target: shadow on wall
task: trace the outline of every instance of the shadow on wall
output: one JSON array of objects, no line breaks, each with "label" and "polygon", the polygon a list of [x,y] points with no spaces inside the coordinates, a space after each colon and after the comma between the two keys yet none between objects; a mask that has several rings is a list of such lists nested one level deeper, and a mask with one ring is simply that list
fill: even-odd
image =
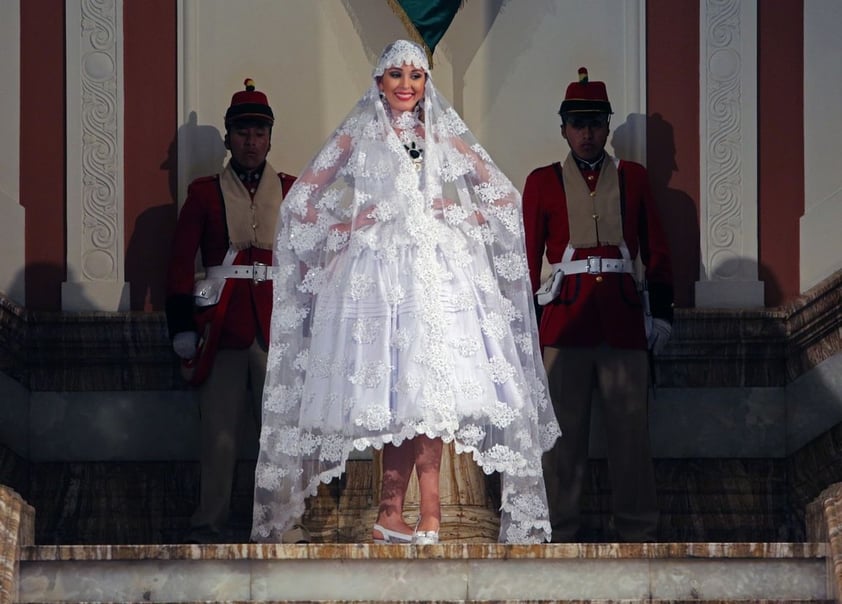
[{"label": "shadow on wall", "polygon": [[[199,125],[197,115],[195,111],[189,114],[187,123],[180,126],[176,138],[177,144],[186,151],[181,157],[186,157],[188,161],[187,165],[180,167],[185,176],[184,182],[189,183],[197,178],[216,174],[222,171],[227,153],[224,144],[223,135],[216,126],[205,124]],[[170,175],[171,190],[174,198],[178,199],[178,167],[177,162],[166,162]],[[174,148],[172,144],[170,148],[171,154]]]},{"label": "shadow on wall", "polygon": [[61,285],[65,278],[65,270],[64,266],[51,263],[35,262],[26,265],[23,270],[16,274],[11,291],[20,291],[21,282],[24,282],[26,295],[24,305],[28,311],[55,311],[61,309],[55,307],[56,301],[61,301]]},{"label": "shadow on wall", "polygon": [[778,306],[785,305],[788,298],[784,285],[780,281],[778,274],[773,267],[763,263],[758,263],[758,279],[762,281],[764,286],[764,299],[767,306]]},{"label": "shadow on wall", "polygon": [[[453,70],[453,92],[452,105],[460,114],[464,116],[464,103],[465,77],[479,49],[484,43],[506,0],[491,0],[481,3],[464,4],[456,16],[442,41],[441,48],[451,61]],[[490,48],[491,61],[497,70],[507,72],[509,63],[514,62],[521,54],[524,47],[531,43],[529,35],[511,39],[505,53],[495,47]],[[537,11],[522,11],[523,17],[533,20],[541,13]],[[487,98],[495,98],[499,90],[487,90],[485,94]],[[531,28],[527,26],[523,31],[534,31],[534,21]],[[500,79],[488,79],[499,84]],[[514,47],[516,42],[520,47]]]},{"label": "shadow on wall", "polygon": [[[62,284],[66,282],[71,283],[77,282],[79,278],[73,269],[68,267],[65,273],[65,267],[54,263],[34,262],[26,265],[24,269],[17,273],[13,282],[13,287],[19,287],[20,282],[25,280],[27,296],[24,306],[27,311],[61,311],[61,309],[54,306],[57,299],[61,305],[62,296]],[[73,294],[83,307],[93,308],[95,304],[93,300],[82,297],[80,291]]]},{"label": "shadow on wall", "polygon": [[181,144],[186,152],[184,156],[189,158],[189,165],[185,166],[186,183],[196,178],[221,172],[226,155],[222,135],[216,127],[208,125],[199,125],[196,113],[192,111],[187,123],[180,126],[168,149],[166,157],[159,168],[168,172],[169,198],[163,204],[146,209],[137,219],[126,252],[126,279],[131,285],[131,309],[138,311],[156,311],[164,309],[166,294],[166,278],[172,239],[178,214],[179,178],[178,149]]},{"label": "shadow on wall", "polygon": [[671,175],[679,170],[676,158],[676,150],[672,125],[656,113],[649,117],[639,114],[630,114],[625,122],[617,127],[612,136],[612,145],[619,158],[630,157],[634,138],[645,133],[647,142],[647,168],[654,197],[658,205],[662,221],[670,247],[673,269],[676,307],[693,307],[695,303],[695,282],[700,278],[700,230],[697,206],[692,197],[684,191],[670,187]]},{"label": "shadow on wall", "polygon": [[342,0],[342,4],[353,24],[354,28],[363,44],[368,59],[371,65],[376,65],[378,58],[386,45],[400,38],[409,39],[409,35],[395,14],[386,2],[376,3],[365,0]]},{"label": "shadow on wall", "polygon": [[[755,258],[739,255],[727,248],[715,252],[710,258],[712,265],[700,264],[699,294],[695,302],[701,307],[731,309],[751,309],[756,310],[765,308],[765,291],[759,276],[760,266]],[[731,233],[724,227],[720,232],[721,237],[737,241],[740,233]]]},{"label": "shadow on wall", "polygon": [[[433,58],[433,71],[440,55],[444,54],[452,63],[453,97],[448,99],[461,116],[464,112],[464,84],[466,74],[480,48],[485,42],[497,18],[511,0],[489,0],[485,2],[469,2],[463,4],[436,49]],[[370,62],[374,65],[383,49],[387,44],[399,38],[410,39],[409,34],[386,3],[379,4],[364,0],[343,0],[343,4],[363,44]],[[497,73],[508,73],[510,67],[532,42],[530,36],[513,36],[505,46],[499,45],[490,47],[488,63]],[[533,7],[529,10],[512,10],[509,27],[523,31],[534,31],[545,11]],[[484,91],[488,98],[496,98],[504,80],[500,78],[489,79],[497,88]],[[548,2],[545,10],[552,10]]]}]

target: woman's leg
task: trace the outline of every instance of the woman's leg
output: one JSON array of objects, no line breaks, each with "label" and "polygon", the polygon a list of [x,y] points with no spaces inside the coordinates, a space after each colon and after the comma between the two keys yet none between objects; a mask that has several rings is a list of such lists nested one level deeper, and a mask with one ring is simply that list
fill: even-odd
[{"label": "woman's leg", "polygon": [[[383,449],[383,474],[381,488],[381,496],[376,523],[390,530],[411,534],[413,530],[404,520],[402,516],[404,501],[416,455],[413,441],[406,441],[399,448],[391,444],[386,444]],[[382,538],[378,531],[374,531],[374,538]]]},{"label": "woman's leg", "polygon": [[415,467],[419,482],[420,504],[420,520],[417,530],[422,531],[439,531],[441,520],[440,491],[439,483],[443,446],[443,442],[440,438],[432,439],[425,436],[418,436],[413,439],[415,450]]}]

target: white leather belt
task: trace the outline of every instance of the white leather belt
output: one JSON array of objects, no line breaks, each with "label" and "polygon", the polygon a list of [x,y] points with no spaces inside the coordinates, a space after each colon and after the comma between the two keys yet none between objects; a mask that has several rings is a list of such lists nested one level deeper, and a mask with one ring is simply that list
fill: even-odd
[{"label": "white leather belt", "polygon": [[273,280],[277,273],[275,267],[261,263],[254,263],[251,265],[224,265],[207,267],[206,272],[207,278],[212,279],[216,278],[235,279],[250,279],[256,283]]},{"label": "white leather belt", "polygon": [[585,259],[571,260],[575,250],[572,246],[568,244],[562,256],[562,261],[552,264],[552,275],[538,289],[535,293],[537,303],[542,306],[550,303],[559,295],[563,276],[567,275],[587,273],[593,275],[598,275],[602,273],[626,273],[635,274],[635,265],[631,259],[626,243],[622,240],[618,246],[623,258],[604,258],[600,256],[589,256]]},{"label": "white leather belt", "polygon": [[574,260],[553,264],[554,269],[557,267],[561,269],[565,275],[578,274],[585,273],[595,275],[602,273],[633,273],[633,263],[621,258],[617,259],[613,258],[603,258],[599,256],[590,256],[585,259],[578,260]]}]

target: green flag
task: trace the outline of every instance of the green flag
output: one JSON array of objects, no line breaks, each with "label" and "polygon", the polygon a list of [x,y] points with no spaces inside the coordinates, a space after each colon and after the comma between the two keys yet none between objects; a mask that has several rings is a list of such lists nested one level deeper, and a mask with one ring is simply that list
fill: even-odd
[{"label": "green flag", "polygon": [[432,53],[449,26],[462,4],[463,0],[387,0],[405,25],[412,39],[424,47],[432,66]]}]

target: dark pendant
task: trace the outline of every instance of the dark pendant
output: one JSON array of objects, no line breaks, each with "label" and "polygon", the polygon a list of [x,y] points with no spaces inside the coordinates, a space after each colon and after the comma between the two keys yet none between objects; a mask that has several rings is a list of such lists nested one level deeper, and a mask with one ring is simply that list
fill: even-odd
[{"label": "dark pendant", "polygon": [[405,148],[409,155],[413,160],[417,160],[421,157],[423,153],[423,149],[417,148],[416,143],[412,142],[411,145],[404,145]]}]

